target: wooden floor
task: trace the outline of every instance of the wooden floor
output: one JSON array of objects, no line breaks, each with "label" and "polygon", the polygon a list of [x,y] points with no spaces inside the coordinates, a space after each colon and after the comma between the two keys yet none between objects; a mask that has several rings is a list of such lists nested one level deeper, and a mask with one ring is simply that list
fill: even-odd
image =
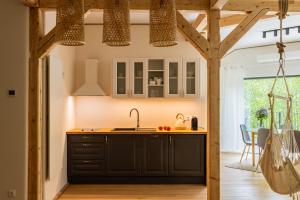
[{"label": "wooden floor", "polygon": [[[206,188],[198,185],[70,185],[59,199],[60,200],[136,200],[141,199],[146,200],[198,200],[206,200]],[[239,170],[225,167],[225,165],[239,160],[239,155],[233,154],[222,154],[221,173],[221,192],[222,200],[288,200],[288,196],[281,196],[274,193],[270,190],[262,175],[258,173]]]}]

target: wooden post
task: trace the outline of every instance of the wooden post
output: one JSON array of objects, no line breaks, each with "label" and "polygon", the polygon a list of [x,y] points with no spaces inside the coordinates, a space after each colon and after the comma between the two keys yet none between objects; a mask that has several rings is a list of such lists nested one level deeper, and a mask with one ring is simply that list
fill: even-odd
[{"label": "wooden post", "polygon": [[210,44],[210,54],[207,63],[208,91],[208,155],[208,168],[207,172],[208,180],[208,200],[220,200],[220,62],[221,58],[219,57],[220,37],[220,28],[219,24],[220,14],[220,10],[207,10],[208,22],[208,40]]},{"label": "wooden post", "polygon": [[40,78],[41,78],[39,65],[38,46],[39,41],[42,36],[42,14],[40,8],[30,8],[30,42],[29,46],[30,50],[29,67],[29,93],[28,130],[28,200],[42,200],[43,192],[42,159],[42,152],[41,148],[42,144],[42,139],[40,125],[41,127],[40,118]]}]

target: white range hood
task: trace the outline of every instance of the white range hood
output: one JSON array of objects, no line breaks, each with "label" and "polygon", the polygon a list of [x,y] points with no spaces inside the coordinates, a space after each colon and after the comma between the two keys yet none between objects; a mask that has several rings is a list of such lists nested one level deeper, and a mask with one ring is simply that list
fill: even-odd
[{"label": "white range hood", "polygon": [[77,89],[73,95],[76,96],[105,96],[105,94],[101,87],[98,84],[98,60],[94,59],[87,59],[85,62],[85,81],[83,85],[78,89]]}]

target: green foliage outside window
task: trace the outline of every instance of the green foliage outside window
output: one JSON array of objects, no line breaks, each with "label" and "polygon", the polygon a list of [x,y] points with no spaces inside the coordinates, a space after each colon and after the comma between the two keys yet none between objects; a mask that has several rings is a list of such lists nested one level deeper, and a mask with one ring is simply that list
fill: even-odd
[{"label": "green foliage outside window", "polygon": [[[274,78],[259,78],[255,79],[245,79],[244,82],[245,108],[245,122],[248,128],[256,128],[260,127],[260,124],[256,117],[256,113],[259,109],[264,108],[269,109],[269,101],[268,94],[270,91],[274,81]],[[295,130],[300,130],[300,76],[296,76],[292,77],[288,77],[287,80],[290,92],[293,96],[293,111],[292,115],[293,119],[293,126]],[[277,100],[275,108],[275,120],[278,127],[281,128],[284,123],[285,118],[286,114],[286,102],[282,100]],[[286,96],[287,95],[284,82],[282,78],[280,78],[277,83],[275,87],[275,94]],[[270,111],[268,118],[264,120],[263,127],[269,127],[270,121]]]}]

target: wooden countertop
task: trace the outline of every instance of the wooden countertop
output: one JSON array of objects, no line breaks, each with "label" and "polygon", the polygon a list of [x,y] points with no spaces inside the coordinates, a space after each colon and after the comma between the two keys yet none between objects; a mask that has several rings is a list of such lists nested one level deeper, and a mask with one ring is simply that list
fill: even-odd
[{"label": "wooden countertop", "polygon": [[161,130],[156,129],[156,131],[143,131],[145,130],[139,131],[112,131],[112,129],[110,128],[102,128],[96,129],[93,131],[85,131],[87,130],[81,131],[83,130],[79,128],[75,128],[66,132],[68,135],[85,134],[202,134],[206,135],[207,133],[207,131],[201,128],[200,127],[197,131],[189,130],[176,130],[172,128],[170,131],[164,131],[166,130],[159,131]]}]

